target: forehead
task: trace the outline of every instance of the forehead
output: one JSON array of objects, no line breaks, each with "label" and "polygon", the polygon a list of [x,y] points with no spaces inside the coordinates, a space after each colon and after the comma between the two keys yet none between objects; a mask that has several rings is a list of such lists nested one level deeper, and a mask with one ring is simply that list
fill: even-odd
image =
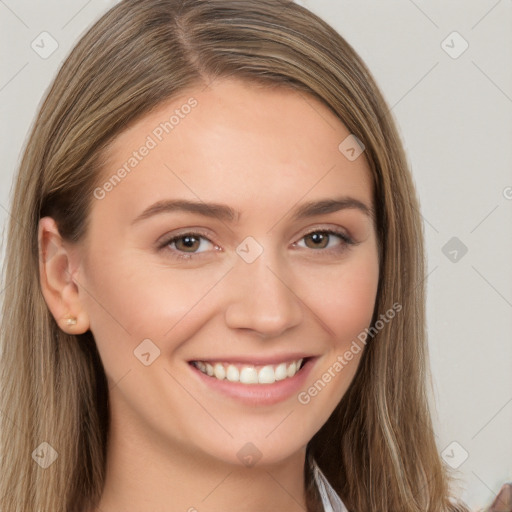
[{"label": "forehead", "polygon": [[354,145],[350,132],[339,118],[324,104],[314,96],[285,87],[267,87],[231,79],[218,79],[209,86],[191,89],[160,105],[118,136],[108,150],[99,186],[110,183],[107,198],[111,205],[116,201],[124,214],[128,215],[148,202],[176,195],[229,203],[239,210],[251,207],[252,200],[274,206],[291,204],[306,196],[310,199],[327,194],[352,194],[371,205],[372,195],[372,179],[364,153],[354,159],[346,150],[347,145]]}]

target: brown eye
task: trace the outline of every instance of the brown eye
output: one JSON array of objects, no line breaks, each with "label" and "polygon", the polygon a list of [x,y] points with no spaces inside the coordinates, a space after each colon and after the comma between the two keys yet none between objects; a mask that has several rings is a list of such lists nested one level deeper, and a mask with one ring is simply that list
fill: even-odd
[{"label": "brown eye", "polygon": [[188,259],[209,251],[217,247],[205,236],[199,233],[190,232],[177,235],[167,238],[164,242],[160,244],[159,249],[169,251],[175,257]]},{"label": "brown eye", "polygon": [[321,249],[327,247],[329,240],[330,235],[324,232],[315,232],[310,234],[309,234],[304,237],[305,243],[308,248],[319,248]]},{"label": "brown eye", "polygon": [[355,241],[342,231],[327,229],[319,229],[305,234],[299,242],[294,245],[307,249],[312,249],[320,255],[329,255],[341,254],[351,246],[353,245],[357,245]]},{"label": "brown eye", "polygon": [[174,239],[175,246],[179,251],[188,252],[195,252],[199,248],[200,244],[200,238],[195,236],[185,235]]}]

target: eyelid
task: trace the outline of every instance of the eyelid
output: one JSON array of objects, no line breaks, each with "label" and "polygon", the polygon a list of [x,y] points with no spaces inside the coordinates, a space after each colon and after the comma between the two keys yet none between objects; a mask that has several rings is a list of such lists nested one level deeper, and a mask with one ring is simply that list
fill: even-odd
[{"label": "eyelid", "polygon": [[182,237],[186,235],[199,235],[212,243],[216,245],[211,239],[211,234],[201,228],[189,227],[191,228],[183,228],[171,233],[168,233],[159,238],[157,242],[157,246],[165,245],[174,239]]},{"label": "eyelid", "polygon": [[354,239],[344,230],[340,227],[327,226],[321,227],[323,226],[315,226],[309,230],[304,233],[301,237],[301,239],[310,234],[315,233],[323,233],[334,234],[339,236],[344,239],[348,243],[356,243]]},{"label": "eyelid", "polygon": [[[325,233],[337,236],[342,240],[341,248],[338,247],[326,249],[322,248],[318,249],[306,248],[312,251],[320,253],[329,254],[343,251],[347,249],[347,246],[357,245],[360,243],[355,240],[340,227],[326,226],[317,225],[310,228],[303,232],[298,240],[292,243],[292,246],[296,246],[298,242],[307,236],[314,233]],[[184,228],[168,235],[164,235],[157,244],[160,251],[168,248],[169,244],[186,235],[198,236],[206,240],[215,246],[215,251],[222,251],[223,249],[211,239],[211,235],[201,228]],[[199,252],[186,252],[173,249],[169,249],[175,258],[188,260],[206,255],[209,251]]]},{"label": "eyelid", "polygon": [[178,239],[190,235],[199,237],[208,241],[215,247],[215,250],[222,250],[211,238],[211,236],[201,228],[184,228],[173,233],[165,235],[158,240],[157,244],[157,248],[159,251],[168,249],[167,250],[172,253],[172,258],[189,260],[193,257],[196,258],[208,252],[208,251],[197,253],[199,252],[187,252],[175,250],[168,247],[171,242],[174,242]]}]

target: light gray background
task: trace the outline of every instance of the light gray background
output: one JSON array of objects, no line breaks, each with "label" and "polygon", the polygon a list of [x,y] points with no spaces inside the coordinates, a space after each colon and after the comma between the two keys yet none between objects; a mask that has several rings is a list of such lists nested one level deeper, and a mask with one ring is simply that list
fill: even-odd
[{"label": "light gray background", "polygon": [[[512,217],[512,0],[453,1],[389,0],[385,2],[365,0],[300,0],[305,5],[332,24],[361,55],[376,78],[399,125],[421,201],[428,254],[428,330],[437,409],[436,426],[438,446],[446,464],[456,468],[461,494],[474,509],[489,503],[506,480],[512,481]],[[12,179],[19,161],[21,149],[42,97],[69,50],[86,28],[115,1],[89,0],[31,2],[27,0],[0,0],[0,109],[1,113],[0,224],[6,226]],[[30,46],[44,30],[50,33],[60,47],[49,57],[43,60]],[[458,245],[444,247],[454,236]],[[454,58],[464,47],[466,41],[469,46],[461,55]],[[460,242],[469,249],[463,255]]]}]

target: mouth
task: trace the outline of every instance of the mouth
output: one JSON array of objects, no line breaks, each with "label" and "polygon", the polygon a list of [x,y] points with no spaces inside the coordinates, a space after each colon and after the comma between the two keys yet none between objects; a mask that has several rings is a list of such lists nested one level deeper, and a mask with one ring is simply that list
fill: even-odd
[{"label": "mouth", "polygon": [[275,382],[284,381],[292,378],[299,373],[310,358],[302,358],[294,360],[285,361],[275,364],[258,365],[256,364],[240,363],[217,361],[204,361],[196,360],[189,363],[196,368],[203,374],[216,380],[242,384],[246,385],[265,384],[274,384]]}]

